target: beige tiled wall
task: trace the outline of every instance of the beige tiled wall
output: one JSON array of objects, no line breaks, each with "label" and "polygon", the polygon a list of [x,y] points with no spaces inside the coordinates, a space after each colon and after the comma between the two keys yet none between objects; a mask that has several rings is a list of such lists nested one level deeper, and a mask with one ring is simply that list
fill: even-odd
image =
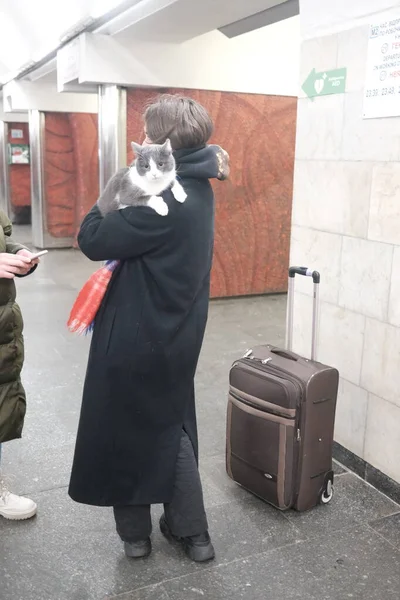
[{"label": "beige tiled wall", "polygon": [[[363,120],[363,90],[369,28],[362,27],[329,36],[307,41],[302,46],[301,76],[303,82],[312,68],[319,70],[348,67],[347,94],[317,98],[312,102],[300,93],[298,117],[292,227],[291,264],[305,264],[321,271],[321,302],[318,359],[338,368],[341,374],[335,437],[338,442],[400,483],[400,131],[400,118]],[[294,345],[298,352],[309,355],[311,328],[312,285],[310,281],[298,279],[296,283],[296,296]]]}]

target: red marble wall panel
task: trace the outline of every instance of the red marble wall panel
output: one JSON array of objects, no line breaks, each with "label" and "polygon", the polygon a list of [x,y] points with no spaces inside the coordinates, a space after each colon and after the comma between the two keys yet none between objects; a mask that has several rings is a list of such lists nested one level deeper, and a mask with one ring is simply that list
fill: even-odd
[{"label": "red marble wall panel", "polygon": [[70,113],[69,118],[71,127],[74,149],[74,154],[77,178],[76,189],[77,198],[75,220],[78,228],[82,220],[96,202],[99,194],[99,168],[98,145],[98,116],[94,114],[82,113]]},{"label": "red marble wall panel", "polygon": [[[10,197],[11,205],[14,212],[18,212],[22,207],[31,205],[31,190],[30,165],[17,164],[9,165],[9,175]],[[28,123],[10,123],[8,125],[8,142],[16,144],[29,144],[29,127]],[[12,130],[22,130],[23,134],[23,138],[12,138]]]},{"label": "red marble wall panel", "polygon": [[231,174],[229,182],[213,182],[216,198],[216,220],[215,245],[211,292],[212,297],[224,297],[270,293],[286,291],[289,253],[297,104],[297,98],[194,90],[163,90],[129,89],[127,107],[128,157],[132,160],[130,141],[143,141],[143,123],[142,116],[145,105],[160,92],[183,93],[199,101],[208,109],[215,123],[215,130],[211,142],[221,145],[229,152],[231,159]]},{"label": "red marble wall panel", "polygon": [[44,150],[45,194],[47,227],[50,234],[55,237],[74,237],[82,217],[96,201],[98,194],[98,142],[97,115],[76,113],[55,113],[47,112],[45,116],[45,137]]},{"label": "red marble wall panel", "polygon": [[73,148],[73,139],[68,114],[60,113],[46,113],[45,118],[44,179],[46,210],[47,227],[50,234],[55,237],[72,237],[75,231],[76,189],[76,169]]}]

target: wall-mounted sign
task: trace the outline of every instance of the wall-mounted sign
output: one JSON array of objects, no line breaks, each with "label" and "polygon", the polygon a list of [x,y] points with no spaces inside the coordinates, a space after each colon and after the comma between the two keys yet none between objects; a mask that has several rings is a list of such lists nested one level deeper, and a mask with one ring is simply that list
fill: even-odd
[{"label": "wall-mounted sign", "polygon": [[396,116],[400,116],[400,18],[371,25],[368,48],[367,69],[364,93],[364,106],[363,115],[365,119]]},{"label": "wall-mounted sign", "polygon": [[9,164],[30,164],[30,156],[29,145],[21,144],[9,144]]},{"label": "wall-mounted sign", "polygon": [[11,129],[11,138],[14,139],[23,139],[24,135],[24,133],[22,129]]},{"label": "wall-mounted sign", "polygon": [[327,71],[317,72],[313,69],[303,84],[302,88],[305,93],[311,100],[316,96],[320,96],[345,93],[346,85],[347,69],[345,68],[336,69]]}]

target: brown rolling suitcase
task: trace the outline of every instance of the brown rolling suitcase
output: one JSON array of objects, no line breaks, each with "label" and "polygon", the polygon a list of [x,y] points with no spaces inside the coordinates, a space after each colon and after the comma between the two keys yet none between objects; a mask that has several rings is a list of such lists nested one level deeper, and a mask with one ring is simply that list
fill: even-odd
[{"label": "brown rolling suitcase", "polygon": [[[293,508],[299,511],[305,511],[320,503],[329,503],[333,494],[332,448],[339,375],[337,370],[315,361],[317,336],[320,273],[302,267],[290,267],[289,274],[287,343],[287,350],[267,345],[255,347],[234,363],[231,369],[227,421],[227,446],[226,459],[228,475],[236,482],[257,496],[282,510]],[[291,352],[293,329],[294,285],[295,274],[312,277],[314,284],[312,345],[311,361]]]}]

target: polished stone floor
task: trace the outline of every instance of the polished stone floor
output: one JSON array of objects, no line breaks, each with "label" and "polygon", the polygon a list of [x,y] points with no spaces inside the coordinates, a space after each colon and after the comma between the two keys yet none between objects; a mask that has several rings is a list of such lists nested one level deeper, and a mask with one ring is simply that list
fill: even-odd
[{"label": "polished stone floor", "polygon": [[[54,251],[44,258],[36,274],[18,283],[18,295],[25,319],[26,353],[24,380],[28,392],[29,408],[23,440],[7,444],[3,449],[4,469],[15,491],[31,495],[39,504],[37,519],[22,523],[0,521],[0,600],[102,600],[114,598],[121,600],[301,600],[400,600],[400,507],[338,465],[334,499],[331,504],[305,514],[281,513],[256,499],[230,482],[224,471],[225,414],[228,370],[231,362],[250,346],[262,341],[283,344],[285,297],[270,297],[213,302],[197,380],[197,396],[201,450],[201,468],[211,531],[217,552],[217,562],[202,567],[190,563],[179,549],[170,547],[154,526],[154,554],[147,560],[135,562],[126,559],[115,532],[111,510],[75,505],[66,495],[89,341],[69,334],[64,324],[78,289],[94,267],[76,251]],[[28,236],[26,229],[19,229],[14,237]],[[161,510],[155,506],[155,518]]]}]

